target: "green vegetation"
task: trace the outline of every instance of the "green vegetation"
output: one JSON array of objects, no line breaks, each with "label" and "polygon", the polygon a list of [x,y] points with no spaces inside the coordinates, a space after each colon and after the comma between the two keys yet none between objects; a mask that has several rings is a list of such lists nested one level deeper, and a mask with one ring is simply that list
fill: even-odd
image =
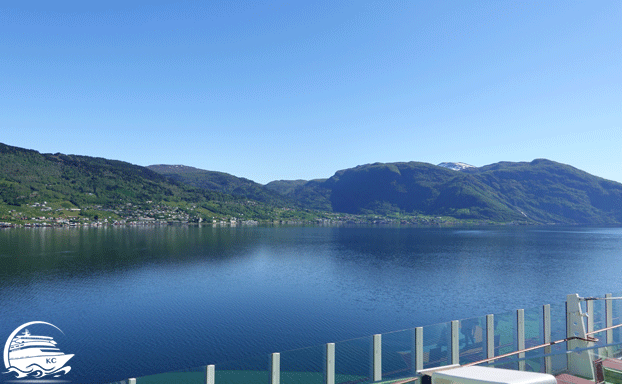
[{"label": "green vegetation", "polygon": [[410,215],[447,216],[462,220],[485,220],[531,224],[546,223],[616,225],[622,224],[622,184],[596,177],[573,167],[547,160],[539,159],[531,162],[511,163],[503,162],[480,168],[471,168],[461,172],[429,164],[415,162],[386,164],[376,163],[339,171],[326,181],[312,181],[305,183],[280,181],[273,189],[282,191],[291,198],[313,208],[353,214]]},{"label": "green vegetation", "polygon": [[269,182],[265,187],[273,190],[298,202],[303,206],[311,209],[329,212],[333,210],[330,200],[331,192],[330,188],[325,185],[326,180],[320,179],[319,180],[303,181],[304,180],[286,181],[285,180]]},{"label": "green vegetation", "polygon": [[70,224],[74,223],[151,221],[166,222],[195,222],[263,220],[302,220],[309,217],[308,212],[292,210],[290,205],[269,204],[204,188],[198,188],[166,177],[149,169],[124,162],[91,157],[59,154],[42,154],[38,152],[0,144],[0,222],[23,224],[31,223],[44,224],[57,223]]},{"label": "green vegetation", "polygon": [[531,162],[511,163],[503,162],[483,167],[457,171],[425,163],[374,163],[336,172],[331,178],[316,180],[275,181],[264,186],[249,180],[222,173],[202,170],[190,167],[158,165],[146,168],[115,160],[62,154],[42,154],[38,152],[0,144],[0,223],[35,224],[56,223],[67,224],[153,222],[161,223],[182,222],[236,223],[241,222],[397,223],[426,225],[444,223],[497,223],[538,224],[547,223],[617,225],[622,224],[622,184],[598,178],[570,166],[540,159]]},{"label": "green vegetation", "polygon": [[273,205],[293,207],[297,207],[297,203],[288,198],[283,195],[245,178],[241,178],[222,172],[209,171],[181,165],[152,165],[147,168],[178,182],[199,188],[243,197],[248,199]]}]

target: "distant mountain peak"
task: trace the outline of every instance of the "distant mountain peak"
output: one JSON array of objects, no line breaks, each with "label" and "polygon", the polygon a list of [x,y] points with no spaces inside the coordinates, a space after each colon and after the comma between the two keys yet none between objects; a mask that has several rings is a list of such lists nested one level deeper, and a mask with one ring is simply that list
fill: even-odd
[{"label": "distant mountain peak", "polygon": [[437,165],[439,166],[451,169],[457,171],[461,171],[468,168],[476,168],[476,167],[465,163],[459,162],[443,162]]}]

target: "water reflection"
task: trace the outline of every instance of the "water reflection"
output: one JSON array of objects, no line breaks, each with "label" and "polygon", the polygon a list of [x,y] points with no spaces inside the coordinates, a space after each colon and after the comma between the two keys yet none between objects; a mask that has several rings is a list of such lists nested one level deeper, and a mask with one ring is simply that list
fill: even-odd
[{"label": "water reflection", "polygon": [[[622,229],[552,228],[470,228],[292,227],[274,228],[248,227],[226,228],[170,226],[166,227],[138,227],[9,229],[0,233],[0,337],[26,321],[45,320],[67,331],[70,349],[76,353],[75,375],[99,375],[108,381],[230,360],[413,327],[562,301],[568,293],[577,292],[587,296],[620,290],[616,284],[621,270]],[[441,359],[446,351],[438,328],[426,350]]]},{"label": "water reflection", "polygon": [[96,274],[112,274],[152,264],[166,264],[191,263],[198,260],[216,262],[243,256],[246,249],[257,241],[257,233],[240,228],[216,228],[208,227],[196,228],[184,226],[165,226],[163,227],[132,227],[12,229],[0,232],[2,239],[0,243],[0,262],[2,266],[0,273],[0,287],[11,282],[28,280],[34,276],[59,276],[65,278],[77,278],[86,277]]}]

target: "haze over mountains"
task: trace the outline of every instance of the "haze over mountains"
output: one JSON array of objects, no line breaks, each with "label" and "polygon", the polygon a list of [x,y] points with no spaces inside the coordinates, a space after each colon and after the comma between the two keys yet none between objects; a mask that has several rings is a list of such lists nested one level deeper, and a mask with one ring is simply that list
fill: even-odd
[{"label": "haze over mountains", "polygon": [[0,144],[0,205],[16,207],[44,199],[61,202],[68,207],[79,207],[94,204],[102,206],[127,203],[170,201],[198,204],[204,215],[242,214],[249,218],[268,219],[276,212],[297,210],[383,216],[416,215],[438,215],[470,220],[488,220],[499,222],[585,224],[622,224],[622,184],[597,177],[567,165],[544,159],[527,162],[501,162],[477,168],[463,163],[444,163],[437,165],[419,162],[381,163],[368,164],[338,171],[328,179],[274,181],[265,185],[221,172],[203,170],[181,165],[156,165],[141,167],[120,161],[74,155],[46,154]]}]

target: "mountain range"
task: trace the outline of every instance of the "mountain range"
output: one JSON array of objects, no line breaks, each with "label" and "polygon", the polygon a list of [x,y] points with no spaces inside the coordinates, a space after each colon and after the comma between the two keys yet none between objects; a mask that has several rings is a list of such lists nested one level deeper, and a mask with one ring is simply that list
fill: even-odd
[{"label": "mountain range", "polygon": [[68,207],[80,207],[95,204],[102,206],[144,202],[163,201],[198,205],[204,216],[241,214],[248,218],[269,219],[277,212],[321,212],[398,217],[404,215],[450,216],[457,219],[538,224],[549,223],[603,225],[622,225],[622,184],[594,176],[571,166],[544,159],[537,159],[530,162],[501,162],[481,167],[460,163],[443,163],[439,165],[417,162],[381,163],[368,164],[338,171],[327,179],[274,181],[265,185],[221,172],[209,171],[181,165],[156,165],[142,167],[121,161],[74,155],[48,154],[0,144],[0,205],[16,207],[44,199],[57,202]]},{"label": "mountain range", "polygon": [[266,186],[307,205],[318,209],[330,207],[335,212],[389,214],[399,212],[450,216],[463,219],[487,219],[497,221],[525,221],[539,223],[597,224],[622,224],[622,184],[600,178],[570,166],[544,159],[537,159],[530,162],[502,162],[482,167],[463,167],[460,171],[421,162],[394,163],[375,163],[339,171],[327,180],[302,183],[298,181],[271,183]]}]

